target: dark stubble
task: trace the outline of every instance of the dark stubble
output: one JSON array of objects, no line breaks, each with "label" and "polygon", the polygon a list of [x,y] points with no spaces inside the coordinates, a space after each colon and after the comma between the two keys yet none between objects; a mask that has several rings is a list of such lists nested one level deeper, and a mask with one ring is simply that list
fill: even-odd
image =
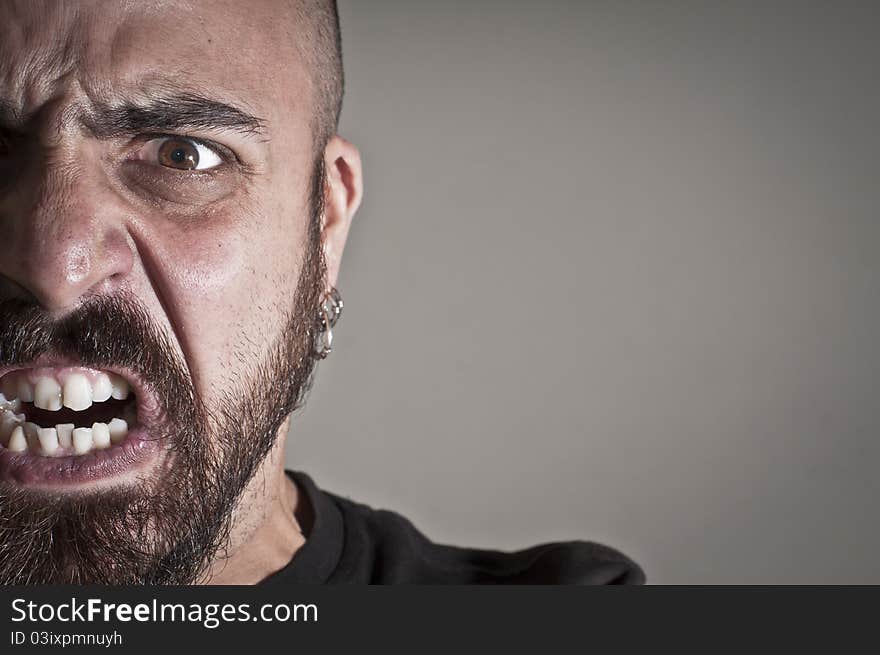
[{"label": "dark stubble", "polygon": [[34,491],[0,482],[0,584],[189,584],[200,580],[214,556],[222,555],[228,541],[232,513],[246,486],[271,450],[283,421],[302,401],[310,383],[315,361],[313,344],[319,325],[317,314],[325,277],[320,245],[320,219],[323,209],[323,167],[318,163],[312,176],[310,225],[298,287],[283,330],[262,361],[245,362],[252,375],[214,407],[202,403],[185,366],[163,333],[136,300],[123,294],[91,299],[58,322],[51,320],[41,308],[16,300],[0,302],[0,366],[26,364],[44,354],[75,359],[92,368],[120,366],[133,370],[154,389],[164,410],[164,418],[150,432],[169,449],[169,464],[153,479],[125,487],[76,496]]}]

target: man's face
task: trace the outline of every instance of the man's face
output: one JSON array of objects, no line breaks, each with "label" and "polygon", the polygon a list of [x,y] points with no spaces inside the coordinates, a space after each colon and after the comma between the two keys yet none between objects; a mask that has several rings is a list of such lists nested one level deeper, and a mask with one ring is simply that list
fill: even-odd
[{"label": "man's face", "polygon": [[289,21],[278,20],[272,3],[232,2],[40,2],[26,0],[0,3],[0,389],[7,400],[0,438],[0,550],[14,555],[0,560],[0,581],[188,582],[197,577],[226,535],[234,505],[267,458],[277,457],[276,436],[310,376],[318,302],[326,283],[318,225],[323,193],[321,167],[316,165],[311,85]]}]

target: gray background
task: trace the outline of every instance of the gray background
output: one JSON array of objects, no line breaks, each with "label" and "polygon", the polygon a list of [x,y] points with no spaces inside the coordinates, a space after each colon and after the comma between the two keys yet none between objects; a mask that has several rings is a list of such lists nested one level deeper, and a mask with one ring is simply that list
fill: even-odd
[{"label": "gray background", "polygon": [[310,402],[295,421],[288,461],[330,490],[404,513],[436,541],[510,549],[550,540],[580,538],[609,542],[639,560],[654,583],[880,583],[880,536],[874,510],[878,492],[880,273],[877,180],[880,52],[876,4],[601,2],[407,2],[349,0],[341,3],[348,86],[341,132],[363,149],[367,194],[351,235],[340,284],[346,304],[334,355],[322,365]]}]

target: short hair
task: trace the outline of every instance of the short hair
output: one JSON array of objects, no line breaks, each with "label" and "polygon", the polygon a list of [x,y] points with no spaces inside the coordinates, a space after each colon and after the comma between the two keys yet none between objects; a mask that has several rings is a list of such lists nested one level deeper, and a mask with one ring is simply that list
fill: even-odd
[{"label": "short hair", "polygon": [[297,23],[297,31],[302,43],[300,51],[311,79],[314,98],[312,122],[317,157],[321,156],[328,140],[337,132],[344,89],[344,72],[343,68],[340,25],[336,0],[295,0],[294,18]]}]

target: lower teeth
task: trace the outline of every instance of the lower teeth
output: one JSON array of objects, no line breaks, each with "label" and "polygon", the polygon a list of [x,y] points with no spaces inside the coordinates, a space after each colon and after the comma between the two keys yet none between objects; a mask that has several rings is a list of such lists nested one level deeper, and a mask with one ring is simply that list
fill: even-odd
[{"label": "lower teeth", "polygon": [[0,393],[0,446],[12,452],[20,453],[28,451],[33,454],[44,456],[57,457],[86,454],[93,451],[107,449],[124,441],[128,434],[130,421],[135,421],[134,410],[126,411],[128,420],[121,418],[114,418],[107,423],[97,422],[90,427],[76,427],[73,423],[59,424],[53,427],[43,427],[27,420],[25,414],[20,413],[21,403],[17,401],[9,401]]}]

